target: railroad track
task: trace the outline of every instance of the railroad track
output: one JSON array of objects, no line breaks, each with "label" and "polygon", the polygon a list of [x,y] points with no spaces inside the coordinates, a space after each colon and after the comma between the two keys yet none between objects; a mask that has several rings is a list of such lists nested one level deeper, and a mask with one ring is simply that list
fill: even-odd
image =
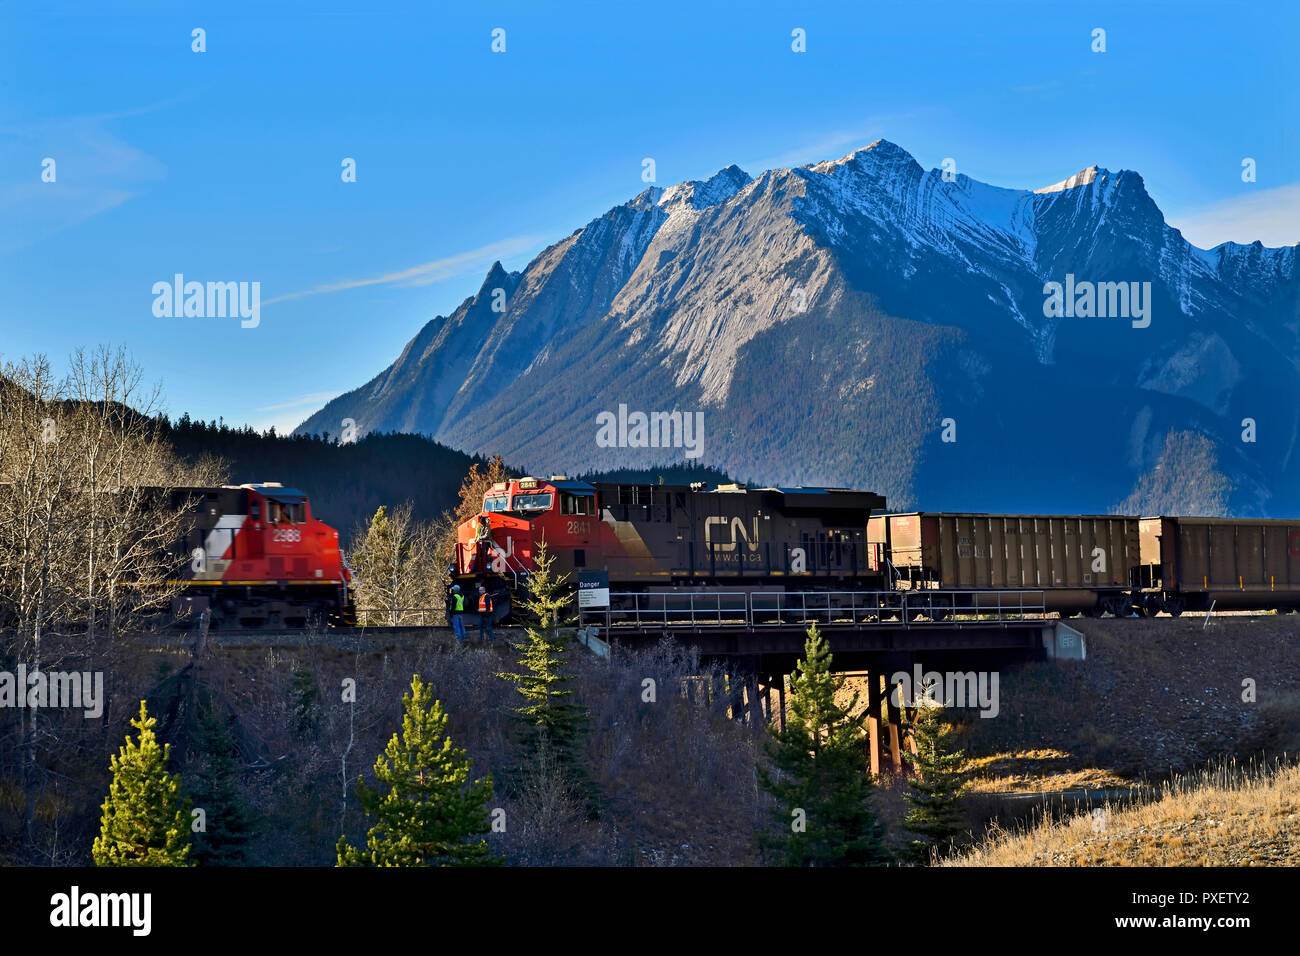
[{"label": "railroad track", "polygon": [[[365,649],[388,646],[415,646],[422,643],[451,645],[454,641],[453,630],[448,626],[410,625],[406,626],[377,626],[333,627],[322,630],[301,628],[295,629],[227,628],[209,630],[206,636],[206,646],[234,648],[284,647],[304,647],[317,646],[344,650]],[[138,646],[161,648],[194,649],[201,638],[196,630],[139,634],[130,641]],[[496,626],[496,644],[505,645],[516,638],[520,628]],[[469,635],[469,644],[478,644],[476,632]]]}]

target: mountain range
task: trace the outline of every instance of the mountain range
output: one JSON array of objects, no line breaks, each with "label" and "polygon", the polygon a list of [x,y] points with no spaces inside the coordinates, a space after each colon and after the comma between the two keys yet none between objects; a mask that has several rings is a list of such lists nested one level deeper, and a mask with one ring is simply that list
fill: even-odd
[{"label": "mountain range", "polygon": [[[879,140],[840,159],[752,176],[732,165],[707,180],[647,189],[547,248],[518,273],[493,264],[478,293],[420,329],[389,368],[306,419],[297,434],[338,433],[348,417],[359,430],[421,433],[469,454],[496,454],[542,475],[687,463],[685,447],[637,447],[636,413],[680,411],[703,423],[696,460],[754,483],[851,486],[885,494],[893,508],[1094,513],[1116,510],[1280,516],[1300,513],[1300,248],[1225,243],[1203,251],[1168,225],[1137,172],[1091,167],[1038,191],[1002,188],[922,165],[898,145]],[[603,412],[629,423],[612,442],[597,427]]]}]

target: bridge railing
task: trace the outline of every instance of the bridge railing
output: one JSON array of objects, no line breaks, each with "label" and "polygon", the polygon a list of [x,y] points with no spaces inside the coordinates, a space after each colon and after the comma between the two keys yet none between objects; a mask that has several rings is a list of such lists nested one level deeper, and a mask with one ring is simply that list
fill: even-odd
[{"label": "bridge railing", "polygon": [[955,626],[1044,619],[1047,615],[1044,591],[956,591],[920,590],[916,591],[680,592],[611,592],[609,607],[580,610],[581,625],[637,628],[677,626],[762,628],[813,624],[825,627],[886,625],[908,627],[914,624]]},{"label": "bridge railing", "polygon": [[677,593],[611,592],[609,608],[587,609],[580,612],[581,623],[637,627],[679,625],[707,626],[744,625],[750,619],[746,592],[681,592]]},{"label": "bridge railing", "polygon": [[1046,614],[1045,592],[1041,590],[970,590],[964,591],[916,590],[897,592],[905,595],[906,615],[914,619],[921,618],[934,623],[960,623],[964,621],[1013,621],[1045,618]]},{"label": "bridge railing", "polygon": [[880,623],[895,619],[903,612],[904,596],[901,592],[853,591],[843,592],[805,591],[801,592],[751,592],[750,623],[756,627],[816,623],[823,625]]}]

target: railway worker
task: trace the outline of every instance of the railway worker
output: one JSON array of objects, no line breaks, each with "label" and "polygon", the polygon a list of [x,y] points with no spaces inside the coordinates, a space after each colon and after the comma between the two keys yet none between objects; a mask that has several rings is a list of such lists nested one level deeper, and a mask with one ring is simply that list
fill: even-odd
[{"label": "railway worker", "polygon": [[452,585],[449,604],[451,622],[458,644],[464,644],[466,640],[466,633],[463,619],[465,598],[459,585]]},{"label": "railway worker", "polygon": [[478,584],[478,614],[480,639],[489,642],[494,640],[492,617],[494,606],[492,598],[483,584]]},{"label": "railway worker", "polygon": [[478,525],[475,535],[475,570],[486,573],[488,556],[493,543],[491,528],[487,516],[482,514],[478,518]]}]

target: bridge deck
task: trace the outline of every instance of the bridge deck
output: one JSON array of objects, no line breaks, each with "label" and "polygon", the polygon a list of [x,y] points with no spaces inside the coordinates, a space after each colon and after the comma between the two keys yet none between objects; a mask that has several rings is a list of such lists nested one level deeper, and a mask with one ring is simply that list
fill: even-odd
[{"label": "bridge deck", "polygon": [[699,648],[702,654],[743,655],[788,654],[802,649],[807,628],[816,623],[836,652],[863,652],[977,649],[1042,649],[1045,631],[1058,623],[1045,611],[1043,591],[933,591],[905,592],[611,592],[608,607],[582,609],[579,626],[610,643],[632,647],[645,646],[667,637]]}]

